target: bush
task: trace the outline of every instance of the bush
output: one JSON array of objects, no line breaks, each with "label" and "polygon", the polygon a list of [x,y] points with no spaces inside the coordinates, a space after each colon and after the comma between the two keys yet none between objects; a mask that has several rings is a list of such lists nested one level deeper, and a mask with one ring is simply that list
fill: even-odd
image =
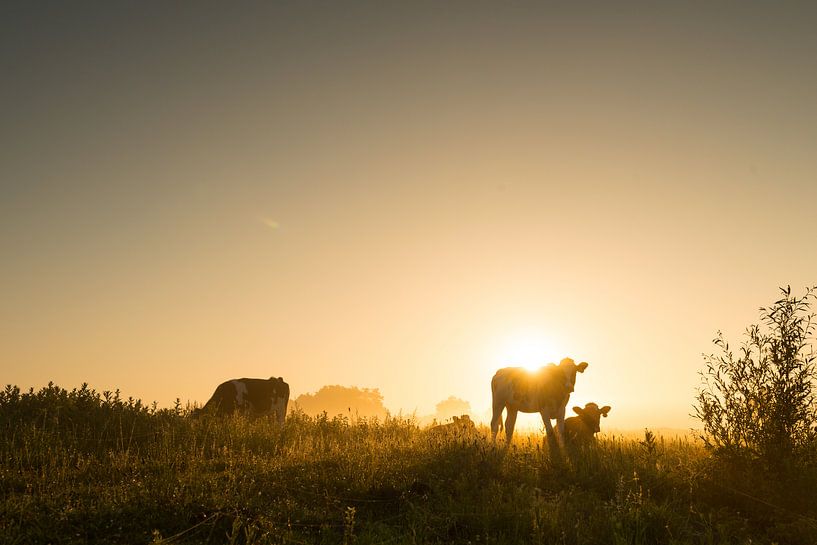
[{"label": "bush", "polygon": [[703,422],[702,438],[707,446],[719,454],[746,462],[759,463],[767,469],[775,471],[813,461],[817,419],[814,393],[815,377],[815,357],[811,341],[814,331],[814,315],[810,307],[815,297],[815,287],[807,288],[803,297],[794,297],[788,287],[781,290],[783,296],[770,307],[760,309],[761,325],[748,326],[739,355],[735,356],[720,331],[714,341],[722,354],[705,356],[706,368],[701,374],[702,384],[696,397],[695,416]]}]

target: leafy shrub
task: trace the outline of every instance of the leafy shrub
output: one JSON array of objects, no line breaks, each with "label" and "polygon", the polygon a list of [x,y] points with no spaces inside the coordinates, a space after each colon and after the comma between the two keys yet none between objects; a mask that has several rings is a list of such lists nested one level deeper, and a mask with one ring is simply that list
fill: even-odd
[{"label": "leafy shrub", "polygon": [[702,440],[718,454],[752,463],[758,462],[768,470],[777,470],[810,461],[817,435],[817,407],[814,394],[815,378],[815,357],[811,342],[814,331],[814,315],[810,307],[815,297],[815,288],[807,288],[803,297],[794,297],[788,287],[781,290],[783,296],[770,307],[760,309],[761,324],[748,327],[739,354],[735,355],[720,331],[713,343],[722,350],[720,355],[705,356],[706,370],[701,372],[702,384],[696,397],[695,415],[703,422]]},{"label": "leafy shrub", "polygon": [[[84,383],[81,387],[67,390],[50,383],[38,391],[30,390],[22,393],[18,386],[7,385],[0,393],[0,432],[4,439],[0,444],[0,454],[12,453],[22,448],[20,441],[27,438],[41,444],[70,444],[72,448],[85,453],[95,453],[104,452],[112,446],[128,449],[137,449],[155,436],[165,432],[169,426],[178,424],[186,413],[178,401],[173,409],[157,409],[155,403],[149,406],[131,397],[123,399],[118,390],[99,393]],[[40,455],[49,456],[48,452],[43,449],[35,449]]]}]

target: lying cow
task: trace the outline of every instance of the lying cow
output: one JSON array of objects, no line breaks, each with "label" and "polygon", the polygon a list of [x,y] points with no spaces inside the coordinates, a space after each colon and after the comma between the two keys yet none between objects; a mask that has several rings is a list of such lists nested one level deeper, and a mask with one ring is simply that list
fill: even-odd
[{"label": "lying cow", "polygon": [[540,413],[549,438],[553,437],[553,428],[550,421],[556,418],[559,441],[564,435],[564,421],[566,405],[570,395],[574,390],[577,371],[582,373],[589,366],[585,361],[577,365],[571,358],[565,358],[557,365],[550,364],[532,372],[522,368],[504,368],[497,371],[491,382],[493,417],[491,423],[492,439],[496,440],[496,434],[502,426],[502,412],[506,409],[505,431],[508,444],[511,441],[518,412],[533,413]]},{"label": "lying cow", "polygon": [[453,422],[434,426],[428,429],[429,436],[436,437],[463,437],[476,435],[476,428],[475,424],[471,419],[469,415],[465,414],[461,416],[453,416]]},{"label": "lying cow", "polygon": [[573,411],[578,415],[565,419],[565,436],[569,445],[580,446],[589,444],[595,441],[595,434],[600,431],[600,418],[607,416],[612,407],[606,406],[600,408],[594,403],[587,403],[583,409],[577,406],[573,406]]},{"label": "lying cow", "polygon": [[222,415],[230,414],[237,411],[244,411],[254,415],[275,415],[279,423],[284,423],[290,392],[289,385],[280,377],[266,379],[241,378],[227,381],[219,385],[210,399],[196,414],[207,413]]}]

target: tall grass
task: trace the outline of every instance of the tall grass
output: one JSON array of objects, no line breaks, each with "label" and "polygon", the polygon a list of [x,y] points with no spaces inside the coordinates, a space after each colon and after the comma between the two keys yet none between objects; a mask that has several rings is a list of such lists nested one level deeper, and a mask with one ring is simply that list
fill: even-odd
[{"label": "tall grass", "polygon": [[[0,541],[7,543],[437,543],[558,543],[562,544],[721,543],[817,543],[814,504],[780,504],[723,478],[702,446],[687,440],[665,440],[648,433],[642,441],[604,437],[595,448],[563,455],[551,454],[538,433],[520,437],[508,448],[493,445],[486,435],[446,436],[425,433],[411,419],[355,420],[291,414],[283,428],[268,420],[243,417],[190,419],[185,409],[160,410],[114,393],[98,393],[84,386],[71,392],[51,385],[41,391],[22,393],[12,386],[0,393]],[[792,493],[811,497],[809,487]],[[805,475],[803,483],[817,483],[813,476]]]}]

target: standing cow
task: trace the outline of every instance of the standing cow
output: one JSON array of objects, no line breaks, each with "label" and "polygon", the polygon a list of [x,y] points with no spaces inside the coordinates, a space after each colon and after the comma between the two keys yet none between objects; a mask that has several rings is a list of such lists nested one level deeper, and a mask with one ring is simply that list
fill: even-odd
[{"label": "standing cow", "polygon": [[245,411],[255,415],[275,415],[279,423],[284,424],[290,392],[289,385],[280,377],[266,379],[241,378],[227,381],[219,385],[210,399],[199,412],[213,413],[220,415],[230,414],[237,411]]},{"label": "standing cow", "polygon": [[505,427],[507,442],[511,441],[517,417],[519,411],[527,413],[540,413],[549,438],[553,437],[553,429],[550,420],[557,419],[558,437],[561,442],[564,435],[564,424],[566,404],[574,388],[577,371],[582,373],[589,366],[585,361],[577,365],[571,358],[565,358],[557,365],[550,364],[532,372],[522,368],[504,368],[497,371],[491,382],[493,416],[491,424],[492,436],[493,440],[501,427],[502,411],[507,408]]}]

